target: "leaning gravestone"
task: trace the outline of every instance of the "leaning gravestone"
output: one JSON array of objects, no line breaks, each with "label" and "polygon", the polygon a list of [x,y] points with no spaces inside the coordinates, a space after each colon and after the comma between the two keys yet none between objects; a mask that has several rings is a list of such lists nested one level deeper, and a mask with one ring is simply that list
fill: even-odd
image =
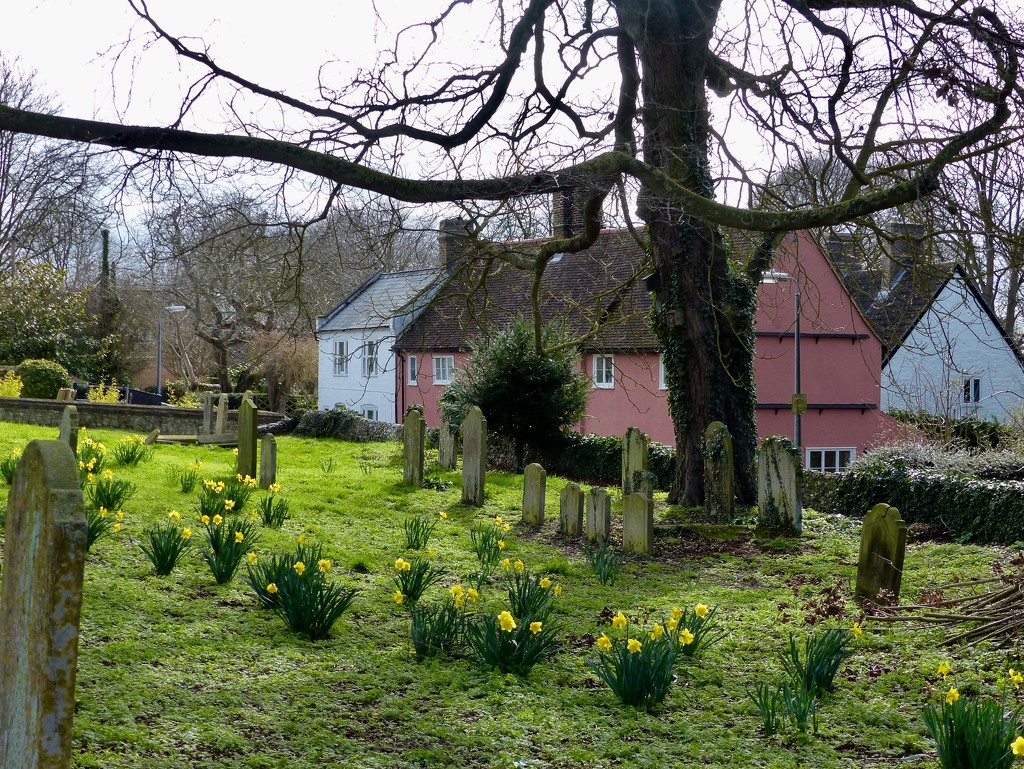
[{"label": "leaning gravestone", "polygon": [[260,441],[259,482],[261,488],[266,489],[276,483],[277,455],[277,449],[276,440],[273,434],[267,433]]},{"label": "leaning gravestone", "polygon": [[439,463],[441,467],[447,470],[455,470],[457,462],[456,439],[458,429],[457,426],[444,422],[439,431],[439,441],[438,445],[439,459]]},{"label": "leaning gravestone", "polygon": [[771,529],[788,532],[799,535],[802,529],[802,470],[799,449],[783,436],[770,436],[763,441],[758,454],[758,492],[759,524]]},{"label": "leaning gravestone", "polygon": [[240,405],[238,411],[237,468],[236,472],[243,477],[247,476],[255,479],[257,475],[257,410],[251,399],[245,398]]},{"label": "leaning gravestone", "polygon": [[643,493],[649,502],[653,514],[653,485],[649,471],[649,446],[647,437],[639,428],[629,427],[622,439],[622,460],[621,464],[622,484],[622,491],[624,496],[635,493]]},{"label": "leaning gravestone", "polygon": [[600,544],[610,537],[611,529],[611,501],[608,493],[604,488],[594,487],[587,492],[585,505],[586,509],[584,535],[589,542]]},{"label": "leaning gravestone", "polygon": [[461,424],[463,451],[462,487],[462,502],[476,506],[482,506],[484,501],[487,449],[487,433],[486,420],[478,406],[472,406]]},{"label": "leaning gravestone", "polygon": [[220,435],[225,434],[227,430],[228,412],[228,395],[223,393],[218,396],[215,429],[215,434]]},{"label": "leaning gravestone", "polygon": [[71,448],[72,454],[77,455],[77,446],[79,434],[79,420],[77,407],[69,405],[64,408],[61,421],[58,440],[65,443]]},{"label": "leaning gravestone", "polygon": [[584,496],[578,484],[570,482],[564,486],[560,496],[559,532],[572,537],[579,537],[583,531],[584,507]]},{"label": "leaning gravestone", "polygon": [[863,524],[856,582],[856,596],[858,600],[877,598],[881,589],[892,593],[890,600],[893,604],[898,603],[904,563],[907,534],[907,526],[896,508],[883,503],[875,506],[868,512]]},{"label": "leaning gravestone", "polygon": [[423,487],[424,465],[424,456],[426,425],[422,410],[416,407],[412,407],[406,412],[403,431],[403,480],[417,487]]},{"label": "leaning gravestone", "polygon": [[734,462],[732,439],[725,424],[715,420],[709,424],[704,433],[703,452],[705,487],[705,506],[710,522],[720,524],[730,524],[733,518],[734,496],[733,476]]},{"label": "leaning gravestone", "polygon": [[646,554],[653,552],[654,531],[653,526],[654,520],[650,502],[646,496],[639,492],[623,496],[623,550],[627,552]]},{"label": "leaning gravestone", "polygon": [[524,470],[524,492],[522,512],[522,518],[525,523],[536,526],[542,525],[544,521],[545,509],[546,479],[546,472],[540,464],[533,463],[526,466]]},{"label": "leaning gravestone", "polygon": [[5,558],[0,614],[0,768],[5,769],[67,769],[71,763],[72,722],[74,713],[80,615],[87,534],[87,527],[75,456],[65,442],[33,440],[26,447],[16,472],[8,500]]},{"label": "leaning gravestone", "polygon": [[203,412],[201,434],[206,435],[213,434],[214,424],[214,412],[213,393],[205,391],[202,395],[202,406]]}]

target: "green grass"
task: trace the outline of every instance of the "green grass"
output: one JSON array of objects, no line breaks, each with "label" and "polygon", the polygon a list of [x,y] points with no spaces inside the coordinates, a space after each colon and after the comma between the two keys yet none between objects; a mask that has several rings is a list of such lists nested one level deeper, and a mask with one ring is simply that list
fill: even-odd
[{"label": "green grass", "polygon": [[[202,477],[226,480],[235,473],[230,450],[157,445],[152,461],[115,472],[139,487],[125,507],[124,529],[91,550],[86,567],[72,766],[160,769],[187,767],[321,769],[325,766],[396,767],[815,767],[886,766],[924,753],[912,766],[933,769],[938,765],[921,716],[924,705],[946,691],[933,672],[941,659],[952,659],[964,696],[1021,664],[1015,652],[990,648],[938,650],[941,631],[869,625],[829,693],[818,704],[818,735],[764,735],[748,690],[783,673],[777,654],[794,634],[808,633],[803,606],[840,581],[847,615],[823,626],[851,627],[860,614],[851,600],[859,530],[855,522],[808,513],[799,545],[706,537],[678,529],[659,539],[661,556],[629,559],[615,586],[601,586],[586,563],[582,546],[556,535],[561,478],[548,478],[546,524],[538,531],[518,524],[522,478],[500,473],[489,474],[487,505],[481,510],[461,506],[458,473],[440,473],[454,485],[444,492],[402,485],[399,444],[358,445],[286,437],[278,438],[280,495],[289,501],[289,517],[279,530],[262,528],[258,553],[293,552],[300,534],[332,560],[331,578],[361,591],[326,640],[313,643],[289,630],[237,576],[218,587],[194,548],[169,577],[158,577],[134,542],[175,508],[198,535],[196,494],[184,495],[167,468],[203,461]],[[410,612],[392,602],[394,562],[406,552],[403,523],[411,516],[443,513],[428,545],[445,576],[427,591],[422,604],[438,604],[479,565],[471,547],[469,527],[502,516],[513,524],[506,555],[564,588],[550,619],[560,627],[561,649],[525,678],[483,670],[468,657],[437,656],[418,662],[409,638]],[[584,664],[614,611],[646,624],[699,601],[718,609],[716,623],[727,635],[697,659],[679,663],[677,683],[652,713],[623,706]],[[1006,550],[931,543],[910,545],[903,594],[910,598],[940,582],[991,575],[993,562],[1010,560]],[[0,457],[34,437],[56,438],[57,429],[0,424]],[[502,584],[486,584],[470,616],[506,609]],[[96,430],[94,437],[114,446],[123,433]]]}]

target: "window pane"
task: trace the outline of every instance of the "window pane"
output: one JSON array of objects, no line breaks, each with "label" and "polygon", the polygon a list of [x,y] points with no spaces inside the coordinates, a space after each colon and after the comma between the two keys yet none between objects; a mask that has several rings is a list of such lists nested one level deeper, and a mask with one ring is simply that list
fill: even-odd
[{"label": "window pane", "polygon": [[809,453],[809,469],[820,471],[822,468],[822,452],[819,450],[811,450]]},{"label": "window pane", "polygon": [[845,470],[849,465],[852,459],[852,451],[848,450],[842,450],[838,452],[838,470]]}]

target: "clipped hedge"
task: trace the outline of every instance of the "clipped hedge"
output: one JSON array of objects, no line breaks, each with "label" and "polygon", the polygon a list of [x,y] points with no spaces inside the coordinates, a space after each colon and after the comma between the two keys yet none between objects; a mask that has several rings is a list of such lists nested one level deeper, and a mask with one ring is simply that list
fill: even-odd
[{"label": "clipped hedge", "polygon": [[22,362],[17,369],[23,385],[20,397],[29,398],[55,399],[60,389],[72,387],[72,380],[70,374],[63,366],[53,361],[41,359],[29,359]]},{"label": "clipped hedge", "polygon": [[314,410],[303,412],[298,418],[298,423],[293,433],[302,437],[322,438],[332,438],[363,442],[387,441],[400,440],[402,433],[402,425],[368,420],[359,414],[344,407],[338,407],[330,410]]}]

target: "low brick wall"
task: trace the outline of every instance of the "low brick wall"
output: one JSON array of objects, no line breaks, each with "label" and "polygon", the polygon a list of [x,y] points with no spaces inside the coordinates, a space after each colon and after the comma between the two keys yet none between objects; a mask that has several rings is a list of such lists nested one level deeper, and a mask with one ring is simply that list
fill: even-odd
[{"label": "low brick wall", "polygon": [[[196,434],[201,431],[203,414],[202,409],[180,408],[176,407],[97,403],[79,400],[68,402],[40,399],[16,398],[0,398],[0,421],[59,427],[64,408],[68,405],[74,405],[78,412],[80,426],[95,429],[122,429],[146,434],[158,428],[162,434]],[[275,412],[259,411],[258,423],[262,425],[283,420],[286,416]],[[237,424],[237,412],[231,411],[228,415],[228,432],[235,431]]]}]

